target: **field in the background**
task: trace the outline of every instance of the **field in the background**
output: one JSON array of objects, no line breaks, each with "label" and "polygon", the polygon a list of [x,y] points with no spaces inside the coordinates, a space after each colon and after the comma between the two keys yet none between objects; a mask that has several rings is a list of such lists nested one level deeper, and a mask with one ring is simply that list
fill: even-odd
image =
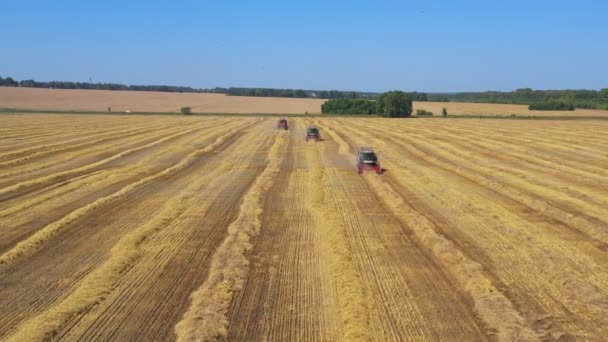
[{"label": "field in the background", "polygon": [[[608,332],[608,121],[431,120],[401,120],[350,118],[290,118],[290,131],[277,130],[274,118],[154,116],[0,115],[0,341],[79,340],[207,340],[217,338],[233,341],[438,340],[464,341],[603,340]],[[354,152],[361,146],[372,146],[378,151],[385,174],[356,174]],[[305,128],[313,122],[319,126],[324,142],[304,141]]]},{"label": "field in the background", "polygon": [[474,103],[431,102],[414,102],[414,109],[422,109],[433,112],[435,116],[441,116],[442,110],[445,106],[449,114],[455,115],[492,116],[582,116],[595,116],[608,117],[608,111],[604,110],[580,109],[573,111],[548,111],[528,110],[528,105],[506,104]]},{"label": "field in the background", "polygon": [[179,112],[180,108],[186,106],[191,107],[193,112],[204,113],[274,113],[303,114],[307,112],[311,114],[320,113],[320,107],[324,100],[282,98],[226,96],[222,94],[153,92],[133,91],[74,90],[0,87],[0,108],[9,108],[43,110],[87,111],[106,112],[109,106],[113,112]]},{"label": "field in the background", "polygon": [[[178,112],[181,107],[189,105],[194,113],[238,113],[317,114],[321,112],[320,106],[326,100],[318,99],[303,99],[227,96],[220,94],[173,93],[159,92],[119,91],[48,89],[0,87],[0,108],[10,108],[34,110],[106,112],[109,106],[113,112]],[[423,102],[414,102],[415,109],[425,109],[433,112],[435,116],[440,116],[444,106],[451,115],[513,116],[597,116],[608,117],[608,111],[598,110],[552,111],[530,111],[523,105]]]}]

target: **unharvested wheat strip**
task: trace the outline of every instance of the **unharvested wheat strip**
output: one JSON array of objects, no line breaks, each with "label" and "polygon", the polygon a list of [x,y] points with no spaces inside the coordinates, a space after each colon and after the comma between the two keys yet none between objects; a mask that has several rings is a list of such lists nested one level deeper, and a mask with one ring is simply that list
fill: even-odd
[{"label": "unharvested wheat strip", "polygon": [[225,335],[227,330],[227,313],[233,291],[241,287],[248,270],[248,262],[244,254],[251,248],[250,237],[258,233],[260,228],[261,199],[264,193],[272,186],[274,177],[280,172],[280,166],[284,155],[287,138],[287,132],[280,131],[268,155],[266,168],[257,178],[244,197],[237,219],[228,227],[228,234],[226,238],[213,255],[207,280],[191,295],[192,303],[180,322],[176,325],[175,330],[179,341],[209,340]]},{"label": "unharvested wheat strip", "polygon": [[200,150],[194,151],[178,163],[156,174],[149,176],[129,185],[110,195],[99,199],[89,204],[74,211],[63,218],[48,225],[27,239],[19,243],[13,248],[0,256],[0,264],[8,264],[14,261],[18,258],[35,252],[47,240],[54,235],[65,226],[86,215],[97,208],[123,196],[136,189],[150,182],[180,171],[185,168],[194,161],[201,155],[213,151],[216,147],[221,145],[225,140],[236,133],[232,132],[220,136],[215,142]]},{"label": "unharvested wheat strip", "polygon": [[[488,236],[485,242],[479,242],[480,246],[487,246],[493,253],[489,256],[506,258],[504,269],[492,268],[500,271],[501,277],[512,278],[504,280],[514,289],[522,285],[529,286],[520,293],[537,293],[539,285],[544,288],[543,292],[553,293],[552,298],[560,298],[554,303],[547,303],[546,296],[528,299],[523,303],[519,303],[518,307],[527,307],[532,300],[541,300],[541,305],[558,317],[562,314],[564,305],[568,305],[569,312],[590,313],[580,317],[586,321],[563,320],[567,333],[576,336],[587,336],[585,331],[598,333],[605,324],[605,318],[601,318],[600,313],[608,309],[608,304],[601,294],[608,292],[608,283],[606,277],[596,276],[581,282],[585,274],[601,275],[600,266],[584,254],[573,252],[569,242],[560,240],[562,235],[545,235],[545,233],[535,234],[536,227],[529,222],[522,221],[515,215],[487,202],[477,202],[478,205],[492,208],[490,212],[501,212],[500,220],[496,217],[492,219],[492,225],[501,229],[498,231],[485,229],[488,223],[472,225],[464,222],[469,232],[473,226],[482,229],[473,233],[476,239],[488,234],[497,233],[498,235]],[[508,267],[514,262],[512,250],[519,250],[518,259],[530,258],[525,264],[536,269],[522,269],[523,273],[511,275],[514,270]],[[558,284],[552,279],[543,278],[543,274],[558,275],[565,280]],[[412,171],[401,176],[400,180],[408,180],[416,174],[416,167],[412,167]],[[473,197],[464,201],[460,199],[451,199],[451,203],[475,203]],[[531,320],[540,313],[532,312],[525,316]],[[400,167],[393,165],[394,173],[400,175]],[[463,194],[468,190],[453,189],[454,193]],[[558,330],[550,333],[559,336],[565,333]],[[538,279],[521,283],[525,279],[530,279],[531,275]],[[548,255],[552,255],[548,264],[544,263]],[[554,326],[558,322],[561,326],[562,320],[551,322]],[[442,197],[449,198],[445,190]],[[514,223],[506,226],[502,221]],[[428,183],[420,179],[420,185]],[[471,212],[472,208],[467,207],[466,212]],[[436,175],[433,179],[444,178]],[[504,256],[498,252],[504,250]],[[551,241],[544,241],[551,236]],[[477,218],[471,215],[470,219]]]},{"label": "unharvested wheat strip", "polygon": [[[468,259],[448,240],[437,233],[432,223],[412,209],[407,207],[394,190],[387,184],[376,178],[368,177],[371,187],[393,213],[398,218],[405,224],[410,227],[422,244],[432,252],[440,262],[447,266],[473,299],[475,303],[475,308],[489,327],[497,330],[499,339],[507,341],[522,339],[527,340],[537,340],[536,336],[512,304],[485,276],[481,265]],[[337,133],[325,126],[323,130],[329,134],[341,147],[341,153],[346,153],[346,157],[353,158],[348,144]]]},{"label": "unharvested wheat strip", "polygon": [[[95,188],[104,187],[119,182],[124,179],[134,177],[139,173],[147,171],[149,168],[148,164],[165,154],[177,152],[175,144],[170,144],[161,149],[145,155],[144,158],[134,163],[128,164],[123,167],[102,170],[71,179],[69,183],[64,186],[59,187],[19,202],[18,203],[0,211],[0,219],[15,214],[24,214],[26,209],[44,202],[48,206],[48,201],[52,199],[54,203],[63,195],[68,194],[80,189],[86,189],[91,192]],[[188,141],[202,141],[213,138],[229,129],[232,125],[222,124],[220,128],[205,129],[204,134],[200,136],[196,135],[190,136]],[[11,224],[15,226],[20,222],[17,217],[11,216]]]}]

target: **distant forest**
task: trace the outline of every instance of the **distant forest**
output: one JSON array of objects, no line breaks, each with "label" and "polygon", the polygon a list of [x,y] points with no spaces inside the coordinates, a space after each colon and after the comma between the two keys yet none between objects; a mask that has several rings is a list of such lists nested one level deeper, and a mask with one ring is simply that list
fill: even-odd
[{"label": "distant forest", "polygon": [[[350,91],[261,88],[233,87],[225,88],[218,87],[205,89],[179,86],[155,85],[129,85],[110,83],[71,82],[61,81],[42,82],[31,80],[17,81],[10,77],[4,78],[0,77],[0,86],[66,89],[86,89],[140,91],[178,92],[187,93],[217,93],[235,96],[277,97],[300,98],[341,99],[376,99],[383,93]],[[409,97],[414,101],[459,102],[492,103],[534,105],[549,103],[562,103],[577,108],[608,109],[608,88],[598,90],[534,90],[527,87],[509,92],[492,91],[478,92],[440,93],[408,92]]]}]

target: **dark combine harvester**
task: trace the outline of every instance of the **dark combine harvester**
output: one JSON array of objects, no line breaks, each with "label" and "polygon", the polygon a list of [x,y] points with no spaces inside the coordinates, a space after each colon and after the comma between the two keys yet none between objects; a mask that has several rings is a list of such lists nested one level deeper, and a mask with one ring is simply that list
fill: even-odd
[{"label": "dark combine harvester", "polygon": [[374,171],[378,174],[381,174],[383,171],[378,161],[377,155],[371,147],[361,147],[358,153],[357,162],[357,169],[359,174],[363,173],[364,170]]},{"label": "dark combine harvester", "polygon": [[321,140],[320,133],[318,128],[314,126],[309,126],[307,129],[306,141],[312,140],[319,141]]},{"label": "dark combine harvester", "polygon": [[284,118],[279,119],[279,120],[277,124],[277,128],[279,129],[283,129],[288,130],[288,124],[286,119]]}]

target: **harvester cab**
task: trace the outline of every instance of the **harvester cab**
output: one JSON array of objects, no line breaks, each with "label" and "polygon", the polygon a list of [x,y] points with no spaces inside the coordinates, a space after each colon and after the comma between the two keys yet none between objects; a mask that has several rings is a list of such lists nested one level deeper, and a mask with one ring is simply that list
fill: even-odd
[{"label": "harvester cab", "polygon": [[280,118],[277,124],[277,128],[280,129],[288,130],[288,124],[286,119],[284,118]]},{"label": "harvester cab", "polygon": [[307,129],[306,141],[312,140],[319,141],[321,140],[320,133],[318,128],[314,126],[309,126]]},{"label": "harvester cab", "polygon": [[359,174],[360,174],[367,170],[371,171],[375,171],[377,174],[381,174],[383,171],[378,161],[377,153],[370,147],[361,147],[358,153],[357,162],[357,169]]}]

